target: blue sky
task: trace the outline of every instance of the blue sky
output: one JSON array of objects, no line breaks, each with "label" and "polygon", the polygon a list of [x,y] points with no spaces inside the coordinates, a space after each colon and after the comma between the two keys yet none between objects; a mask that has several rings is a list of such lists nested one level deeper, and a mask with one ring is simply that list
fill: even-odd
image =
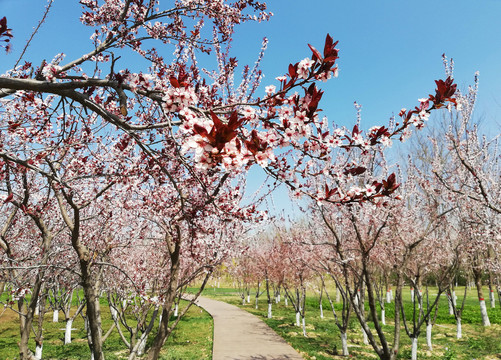
[{"label": "blue sky", "polygon": [[[240,66],[254,63],[261,46],[262,38],[266,36],[270,41],[261,67],[266,75],[263,85],[276,84],[275,77],[283,74],[290,64],[311,56],[307,43],[322,49],[326,33],[330,33],[335,40],[339,40],[339,77],[321,85],[325,92],[321,106],[331,121],[348,126],[355,121],[354,100],[362,105],[362,126],[366,128],[378,124],[386,124],[390,116],[404,107],[409,108],[415,106],[418,98],[425,97],[434,91],[434,79],[445,78],[441,54],[454,58],[456,83],[463,89],[472,82],[475,71],[480,71],[480,87],[475,116],[483,118],[483,130],[491,135],[499,133],[501,128],[501,6],[501,0],[451,0],[431,1],[363,0],[355,1],[313,0],[306,1],[284,0],[270,0],[267,5],[274,15],[269,22],[244,24],[237,28],[232,55],[238,57]],[[51,60],[59,51],[68,54],[67,61],[93,48],[89,38],[93,30],[80,24],[78,19],[80,7],[77,0],[55,0],[52,11],[24,58],[37,65],[44,59]],[[0,0],[0,17],[7,16],[8,24],[13,30],[13,52],[8,55],[1,54],[0,70],[1,74],[13,65],[37,21],[42,15],[46,0]]]}]

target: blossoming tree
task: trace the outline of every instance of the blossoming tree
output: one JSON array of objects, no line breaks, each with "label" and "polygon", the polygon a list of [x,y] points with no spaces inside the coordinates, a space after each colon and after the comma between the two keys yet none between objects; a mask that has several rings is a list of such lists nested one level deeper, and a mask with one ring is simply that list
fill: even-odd
[{"label": "blossoming tree", "polygon": [[[0,76],[0,176],[3,181],[11,167],[18,167],[49,183],[48,194],[57,204],[59,218],[64,221],[67,236],[76,256],[86,299],[90,335],[89,346],[94,359],[103,360],[102,333],[98,298],[102,263],[109,254],[109,238],[90,231],[85,219],[97,217],[99,224],[113,234],[113,217],[104,210],[115,193],[134,190],[137,202],[155,214],[167,213],[168,218],[153,220],[163,234],[170,259],[168,304],[175,296],[178,285],[179,257],[188,254],[183,247],[191,242],[182,240],[196,238],[200,220],[216,216],[221,221],[245,220],[255,216],[255,206],[241,207],[238,202],[242,192],[235,177],[242,176],[256,163],[271,177],[286,184],[293,192],[331,203],[346,204],[391,195],[398,186],[393,175],[349,188],[344,188],[345,180],[364,173],[366,169],[362,159],[373,146],[387,146],[395,138],[406,139],[412,127],[421,128],[433,110],[455,103],[454,94],[456,86],[451,78],[436,81],[437,88],[434,94],[420,100],[414,110],[401,109],[398,123],[372,128],[364,133],[357,124],[351,130],[334,126],[320,116],[320,102],[324,94],[316,85],[337,75],[338,44],[328,34],[321,51],[309,44],[309,57],[288,65],[286,73],[267,86],[262,97],[258,93],[262,75],[258,67],[243,66],[242,82],[237,86],[234,82],[238,60],[229,54],[234,27],[244,21],[269,19],[266,5],[252,0],[220,1],[185,0],[167,3],[156,0],[81,0],[82,9],[81,22],[90,27],[92,50],[67,61],[62,53],[38,66],[27,61]],[[156,359],[169,334],[168,311],[164,306],[162,323],[148,356]],[[307,183],[320,174],[330,174],[340,186],[329,183],[313,189]],[[218,61],[215,71],[200,65],[198,55],[212,52]],[[139,70],[126,67],[120,58],[145,60],[151,66]],[[10,40],[15,31],[7,28],[7,18],[0,19],[0,41]],[[4,205],[23,200],[5,187],[1,194]],[[165,59],[165,50],[174,53],[171,59]],[[21,359],[29,358],[30,354],[22,351]],[[337,156],[341,152],[346,154],[345,161]]]}]

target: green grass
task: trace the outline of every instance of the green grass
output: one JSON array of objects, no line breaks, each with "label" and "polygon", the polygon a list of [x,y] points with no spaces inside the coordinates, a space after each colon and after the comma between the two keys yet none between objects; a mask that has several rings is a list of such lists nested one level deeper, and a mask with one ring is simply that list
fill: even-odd
[{"label": "green grass", "polygon": [[[263,320],[307,359],[325,360],[342,358],[335,353],[341,354],[341,342],[339,338],[339,331],[334,322],[334,318],[327,300],[323,300],[324,318],[320,318],[318,306],[318,297],[311,294],[306,299],[306,314],[307,338],[303,337],[301,328],[295,326],[295,316],[292,306],[284,307],[283,294],[281,304],[273,304],[273,319],[267,319],[267,305],[265,293],[260,297],[258,310],[254,308],[255,297],[251,297],[251,303],[242,306],[240,297],[235,289],[227,288],[218,289],[210,288],[205,291],[204,295],[236,305],[258,316]],[[456,340],[456,327],[454,317],[449,315],[447,300],[445,295],[440,299],[437,323],[433,328],[433,351],[429,351],[426,345],[425,325],[421,328],[421,332],[418,342],[418,359],[456,359],[460,360],[501,359],[501,311],[498,302],[493,310],[488,305],[488,311],[492,326],[488,328],[482,327],[479,307],[475,291],[469,291],[463,315],[463,339]],[[377,357],[371,347],[363,344],[360,325],[353,314],[348,329],[348,339],[350,354],[357,359],[373,359]],[[399,359],[410,359],[410,340],[402,327],[400,354]],[[409,290],[405,289],[404,297],[407,319],[411,317],[412,311]],[[393,303],[386,305],[386,315],[387,323],[391,324],[394,314]],[[387,325],[383,328],[391,340],[393,326]],[[341,304],[336,304],[339,311]],[[457,294],[463,294],[458,290]]]},{"label": "green grass", "polygon": [[[204,291],[204,295],[236,305],[260,317],[281,336],[302,354],[305,359],[340,359],[341,342],[328,302],[324,300],[323,304],[325,317],[321,319],[319,315],[318,298],[313,294],[309,294],[306,303],[306,321],[308,337],[303,337],[301,328],[295,326],[295,316],[291,305],[284,307],[283,294],[281,304],[273,304],[273,319],[266,319],[267,306],[265,293],[260,297],[258,310],[254,309],[254,297],[251,296],[251,303],[242,306],[240,297],[236,289],[227,287],[218,289],[211,287]],[[463,338],[457,341],[455,321],[449,314],[445,295],[440,301],[437,322],[433,329],[433,352],[429,351],[426,346],[424,325],[419,340],[418,359],[431,359],[484,360],[501,359],[501,309],[498,303],[496,308],[492,309],[488,306],[489,317],[493,325],[487,329],[482,326],[478,302],[474,290],[468,292],[463,318]],[[161,355],[161,359],[178,360],[211,359],[213,326],[211,317],[199,308],[193,306],[167,342]],[[89,359],[89,352],[81,316],[75,320],[72,344],[63,347],[64,322],[52,323],[52,312],[48,312],[44,324],[44,359]],[[0,319],[0,359],[13,359],[18,357],[18,323],[17,314],[7,311]],[[351,357],[358,359],[372,359],[376,357],[371,347],[363,344],[360,326],[353,315],[348,332],[348,340]],[[127,352],[115,330],[104,346],[106,359],[127,359]],[[401,348],[398,359],[410,359],[410,340],[402,328]],[[112,325],[109,311],[105,301],[102,305],[104,332]],[[408,289],[404,292],[406,312],[408,319],[412,313],[412,305]],[[386,305],[387,321],[390,325],[393,317],[393,303]],[[391,340],[392,325],[384,327]],[[34,343],[31,339],[29,348],[34,349]],[[340,310],[341,304],[335,304]],[[458,295],[463,293],[458,289]]]},{"label": "green grass", "polygon": [[[160,360],[189,360],[212,359],[212,345],[213,323],[211,316],[196,306],[192,306],[186,315],[180,322],[166,343],[161,353]],[[90,359],[90,352],[87,342],[87,338],[84,328],[84,323],[81,316],[77,317],[73,325],[72,340],[71,344],[63,345],[65,323],[63,319],[58,323],[52,323],[52,311],[48,311],[44,318],[44,338],[43,359],[67,359],[75,360],[80,359]],[[0,360],[12,360],[19,357],[18,343],[19,339],[19,320],[17,314],[7,309],[0,318]],[[112,360],[127,359],[129,353],[115,329],[105,343],[103,347],[106,359]],[[112,324],[110,313],[106,301],[101,306],[102,313],[103,331],[106,332]],[[32,335],[29,344],[30,349],[34,351],[35,345]],[[148,341],[152,342],[152,335]]]}]

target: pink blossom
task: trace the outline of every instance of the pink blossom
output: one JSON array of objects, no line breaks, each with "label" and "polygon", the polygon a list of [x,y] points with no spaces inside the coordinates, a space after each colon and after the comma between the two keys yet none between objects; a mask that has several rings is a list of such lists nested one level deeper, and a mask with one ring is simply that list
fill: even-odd
[{"label": "pink blossom", "polygon": [[269,85],[265,87],[265,91],[267,95],[271,95],[275,93],[276,89],[276,86],[272,85]]},{"label": "pink blossom", "polygon": [[361,194],[363,190],[361,188],[357,186],[353,186],[348,190],[347,195],[352,198],[357,196],[361,195]]},{"label": "pink blossom", "polygon": [[376,192],[375,186],[371,185],[366,185],[365,190],[364,190],[366,195],[369,196],[371,196],[375,194]]},{"label": "pink blossom", "polygon": [[352,139],[354,144],[358,145],[362,145],[364,144],[364,140],[362,136],[359,134],[355,134]]},{"label": "pink blossom", "polygon": [[392,145],[392,140],[386,136],[382,136],[380,140],[383,145],[387,147],[391,147]]},{"label": "pink blossom", "polygon": [[314,61],[309,59],[310,58],[305,58],[299,62],[298,67],[297,73],[299,78],[307,79],[308,78],[311,66],[314,64]]}]

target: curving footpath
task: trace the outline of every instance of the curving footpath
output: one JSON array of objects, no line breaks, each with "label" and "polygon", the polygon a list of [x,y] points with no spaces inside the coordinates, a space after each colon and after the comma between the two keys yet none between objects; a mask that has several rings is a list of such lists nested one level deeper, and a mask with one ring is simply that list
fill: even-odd
[{"label": "curving footpath", "polygon": [[207,311],[214,318],[214,327],[213,360],[302,360],[302,357],[267,325],[255,316],[235,306],[219,301],[203,297],[199,297],[196,303]]}]

